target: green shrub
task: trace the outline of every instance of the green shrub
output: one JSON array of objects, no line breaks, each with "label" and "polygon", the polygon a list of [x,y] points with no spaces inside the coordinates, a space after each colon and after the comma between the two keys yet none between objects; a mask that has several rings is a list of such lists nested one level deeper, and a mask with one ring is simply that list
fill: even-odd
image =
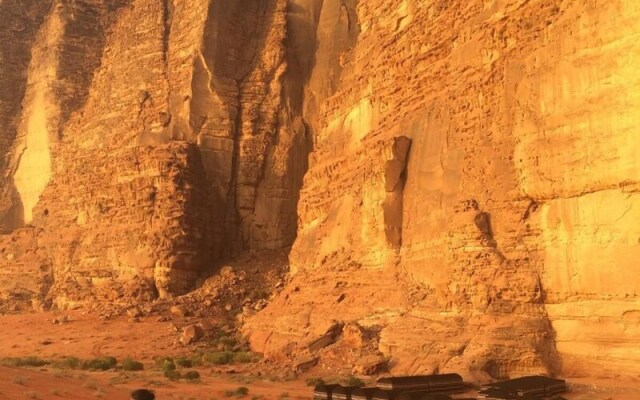
[{"label": "green shrub", "polygon": [[81,367],[82,361],[79,359],[75,357],[66,357],[54,363],[54,366],[58,368],[67,369],[77,369]]},{"label": "green shrub", "polygon": [[185,373],[183,377],[188,380],[191,381],[199,380],[200,379],[200,375],[198,371],[192,370],[190,370]]},{"label": "green shrub", "polygon": [[188,358],[184,357],[180,357],[175,359],[175,364],[178,366],[185,368],[192,368],[194,364],[192,360]]},{"label": "green shrub", "polygon": [[236,363],[248,363],[253,361],[253,354],[248,352],[238,352],[233,355],[233,362]]},{"label": "green shrub", "polygon": [[163,372],[171,371],[175,371],[176,370],[176,366],[173,360],[174,359],[166,358],[168,359],[164,359],[160,365]]},{"label": "green shrub", "polygon": [[306,385],[312,387],[323,384],[325,383],[323,379],[315,377],[311,377],[306,379]]},{"label": "green shrub", "polygon": [[122,363],[122,367],[124,371],[140,371],[144,369],[144,365],[140,362],[134,360],[130,358],[125,358]]},{"label": "green shrub", "polygon": [[216,352],[208,353],[204,354],[203,359],[205,362],[216,365],[222,365],[231,363],[234,358],[234,353],[229,351],[224,351],[220,352]]},{"label": "green shrub", "polygon": [[169,357],[158,357],[157,359],[156,357],[154,361],[157,366],[161,367],[164,363],[164,362],[168,360],[169,361],[173,361],[173,359]]},{"label": "green shrub", "polygon": [[49,361],[32,356],[27,357],[9,358],[5,358],[0,360],[0,364],[7,366],[16,367],[41,367],[50,364],[50,361]]},{"label": "green shrub", "polygon": [[218,344],[222,345],[223,349],[228,351],[233,349],[236,345],[237,344],[237,340],[231,337],[227,336],[223,336],[218,339]]},{"label": "green shrub", "polygon": [[182,376],[180,372],[175,370],[168,370],[164,372],[164,376],[170,380],[175,381],[181,379]]},{"label": "green shrub", "polygon": [[360,379],[356,377],[352,376],[351,376],[346,380],[345,381],[344,380],[345,386],[356,387],[361,387],[365,386],[365,382]]},{"label": "green shrub", "polygon": [[247,387],[241,386],[242,387],[238,387],[234,392],[234,395],[237,397],[242,397],[246,396],[249,392],[249,390]]},{"label": "green shrub", "polygon": [[111,369],[117,365],[117,361],[115,357],[104,357],[102,358],[98,358],[91,360],[86,360],[81,362],[80,368],[86,370],[100,370],[105,371]]}]

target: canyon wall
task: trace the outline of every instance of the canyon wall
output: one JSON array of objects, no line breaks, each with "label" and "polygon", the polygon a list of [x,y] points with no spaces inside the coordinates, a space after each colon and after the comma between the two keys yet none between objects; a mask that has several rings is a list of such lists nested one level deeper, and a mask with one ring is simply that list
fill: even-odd
[{"label": "canyon wall", "polygon": [[[95,0],[32,2],[8,0],[0,2],[2,49],[0,80],[3,84],[0,106],[0,129],[3,170],[0,217],[7,254],[2,264],[4,308],[45,307],[54,304],[63,308],[94,299],[129,301],[182,294],[192,289],[203,271],[217,266],[225,259],[250,249],[271,249],[289,246],[295,237],[298,193],[306,167],[309,143],[301,115],[290,110],[302,107],[302,89],[292,88],[286,96],[286,0],[211,1]],[[13,243],[20,237],[25,248],[18,251]],[[29,280],[18,278],[28,270]]]},{"label": "canyon wall", "polygon": [[[315,113],[314,148],[301,193],[298,236],[291,252],[292,283],[262,312],[249,321],[246,328],[255,347],[270,354],[305,352],[306,344],[324,334],[333,321],[355,322],[378,335],[380,353],[389,358],[393,373],[472,370],[499,377],[538,372],[611,376],[637,376],[640,347],[638,268],[635,262],[639,248],[633,215],[638,211],[637,174],[640,139],[638,132],[637,57],[640,7],[633,1],[388,1],[359,1],[353,9],[357,19],[336,20],[336,26],[359,25],[357,41],[340,55],[340,82]],[[407,156],[398,149],[398,141],[411,142]],[[330,38],[332,34],[317,26],[318,38]]]},{"label": "canyon wall", "polygon": [[640,281],[635,261],[640,252],[640,233],[633,222],[638,210],[640,138],[637,133],[640,79],[634,71],[639,61],[640,5],[634,0],[359,0],[0,0],[0,237],[0,310],[73,306],[97,299],[125,303],[179,295],[192,289],[203,272],[246,250],[291,247],[291,280],[265,309],[247,319],[244,328],[254,348],[270,357],[297,356],[338,321],[358,325],[375,338],[376,350],[389,359],[392,372],[473,371],[498,377],[537,372],[636,377],[640,353]]}]

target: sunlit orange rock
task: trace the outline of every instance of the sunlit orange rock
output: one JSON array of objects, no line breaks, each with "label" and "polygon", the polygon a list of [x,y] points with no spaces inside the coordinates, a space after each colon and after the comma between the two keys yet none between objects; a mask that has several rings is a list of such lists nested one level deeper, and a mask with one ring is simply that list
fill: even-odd
[{"label": "sunlit orange rock", "polygon": [[[88,1],[0,0],[0,311],[74,307],[96,301],[141,302],[181,295],[193,289],[202,273],[245,251],[291,247],[289,281],[264,309],[247,314],[244,327],[254,349],[272,357],[303,357],[302,349],[337,323],[362,328],[362,348],[382,353],[393,373],[465,372],[470,376],[501,377],[538,373],[637,377],[640,348],[639,208],[640,110],[640,3],[634,0],[563,1],[559,0],[179,0],[100,0]],[[326,349],[349,342],[333,336]]]}]

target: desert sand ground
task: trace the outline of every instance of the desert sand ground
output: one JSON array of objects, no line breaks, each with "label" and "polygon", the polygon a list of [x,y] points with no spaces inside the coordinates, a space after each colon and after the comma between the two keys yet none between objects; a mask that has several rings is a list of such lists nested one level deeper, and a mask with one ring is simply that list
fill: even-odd
[{"label": "desert sand ground", "polygon": [[[311,389],[305,384],[305,378],[322,373],[314,370],[307,376],[299,376],[294,379],[266,374],[257,377],[260,366],[245,365],[240,367],[211,368],[207,367],[197,368],[201,375],[201,382],[194,383],[169,381],[155,365],[153,360],[158,357],[188,355],[192,349],[179,344],[173,321],[158,321],[158,317],[141,317],[139,322],[132,322],[127,316],[104,321],[80,311],[65,313],[69,320],[59,325],[53,322],[60,314],[42,313],[0,316],[0,358],[35,356],[46,360],[73,356],[84,359],[110,355],[122,360],[128,356],[145,363],[145,370],[138,372],[109,371],[97,372],[58,369],[48,366],[33,368],[18,368],[0,367],[0,399],[127,399],[131,390],[142,387],[151,388],[156,392],[158,399],[201,399],[206,400],[227,398],[227,393],[243,385],[250,390],[245,399],[311,399]],[[593,380],[583,378],[569,380],[574,390],[565,397],[575,400],[640,400],[640,382],[618,382],[611,380]]]}]

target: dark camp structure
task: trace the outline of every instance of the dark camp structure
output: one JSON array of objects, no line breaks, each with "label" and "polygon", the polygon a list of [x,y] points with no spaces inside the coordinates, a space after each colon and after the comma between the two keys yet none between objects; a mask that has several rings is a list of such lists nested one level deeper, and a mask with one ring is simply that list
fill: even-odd
[{"label": "dark camp structure", "polygon": [[449,400],[453,399],[449,396],[444,394],[432,394],[419,391],[412,392],[402,392],[395,396],[393,400]]},{"label": "dark camp structure", "polygon": [[396,392],[422,392],[425,394],[439,394],[458,393],[464,391],[464,386],[462,377],[458,374],[452,373],[453,374],[431,375],[400,377],[390,377],[380,378],[377,382],[378,388],[385,390]]},{"label": "dark camp structure", "polygon": [[[377,387],[350,387],[339,385],[333,385],[319,384],[314,389],[313,400],[452,400],[449,394],[465,392],[463,378],[457,374],[436,375],[393,377],[380,378],[377,382]],[[542,376],[528,376],[490,384],[484,385],[479,393],[478,399],[495,400],[563,400],[558,395],[567,391],[567,386],[564,380],[550,378]]]},{"label": "dark camp structure", "polygon": [[378,389],[369,387],[370,388],[364,387],[366,388],[356,388],[352,391],[351,396],[351,400],[371,400]]},{"label": "dark camp structure", "polygon": [[394,395],[394,393],[392,392],[379,389],[377,389],[373,392],[371,400],[392,400]]},{"label": "dark camp structure", "polygon": [[332,390],[331,396],[331,400],[351,400],[351,395],[352,391],[356,389],[355,387],[350,387],[338,385]]},{"label": "dark camp structure", "polygon": [[464,390],[463,381],[459,374],[445,374],[440,375],[401,377],[390,377],[382,378],[377,381],[377,387],[369,388],[349,387],[338,385],[319,384],[314,388],[313,399],[318,400],[450,400],[446,393],[458,393]]},{"label": "dark camp structure", "polygon": [[479,399],[496,400],[532,400],[549,399],[567,391],[566,381],[559,379],[555,379],[542,376],[529,376],[485,385],[479,393]]},{"label": "dark camp structure", "polygon": [[313,394],[313,399],[316,400],[332,400],[332,391],[340,385],[327,385],[322,383],[315,386]]}]

